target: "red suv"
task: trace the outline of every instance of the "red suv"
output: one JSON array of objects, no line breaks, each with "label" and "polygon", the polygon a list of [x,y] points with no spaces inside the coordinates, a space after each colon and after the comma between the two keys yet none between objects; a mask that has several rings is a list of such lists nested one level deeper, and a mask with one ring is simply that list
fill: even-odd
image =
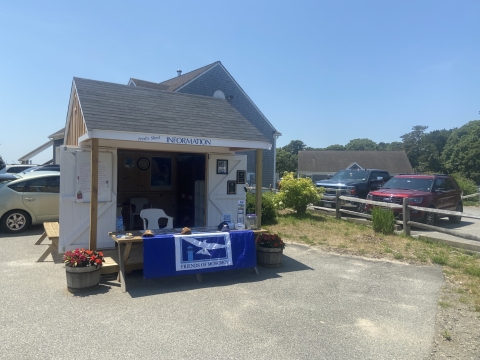
[{"label": "red suv", "polygon": [[[455,180],[452,176],[434,174],[436,175],[399,175],[395,176],[388,181],[379,189],[374,191],[370,191],[366,199],[374,201],[402,204],[404,198],[409,198],[409,204],[414,206],[463,212],[462,195],[462,191]],[[411,210],[410,215],[412,221],[422,221],[430,225],[434,224],[437,218],[448,216],[447,215],[436,214],[417,210]],[[461,220],[461,216],[449,216],[449,221],[453,223],[459,223]],[[401,216],[402,209],[393,209],[397,216]],[[370,211],[373,206],[370,204],[366,204],[365,210]]]}]

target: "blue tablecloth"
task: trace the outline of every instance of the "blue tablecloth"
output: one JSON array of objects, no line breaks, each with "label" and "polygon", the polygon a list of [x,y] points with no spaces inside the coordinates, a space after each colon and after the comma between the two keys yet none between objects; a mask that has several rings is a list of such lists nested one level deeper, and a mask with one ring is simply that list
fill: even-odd
[{"label": "blue tablecloth", "polygon": [[249,230],[242,231],[232,231],[228,233],[202,233],[187,235],[157,235],[153,237],[147,237],[143,238],[144,264],[144,278],[151,278],[191,274],[256,267],[256,249],[253,231]]}]

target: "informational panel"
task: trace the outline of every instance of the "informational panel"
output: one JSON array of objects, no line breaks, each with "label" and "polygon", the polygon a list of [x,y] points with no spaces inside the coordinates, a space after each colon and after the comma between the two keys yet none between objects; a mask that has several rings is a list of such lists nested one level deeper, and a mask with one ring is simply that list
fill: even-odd
[{"label": "informational panel", "polygon": [[[76,202],[90,202],[91,196],[91,153],[86,151],[80,151],[75,153],[76,159],[76,173],[75,177],[76,181],[75,196]],[[98,175],[98,202],[110,202],[112,198],[112,193],[111,188],[113,181],[113,163],[112,154],[108,152],[99,152]]]}]

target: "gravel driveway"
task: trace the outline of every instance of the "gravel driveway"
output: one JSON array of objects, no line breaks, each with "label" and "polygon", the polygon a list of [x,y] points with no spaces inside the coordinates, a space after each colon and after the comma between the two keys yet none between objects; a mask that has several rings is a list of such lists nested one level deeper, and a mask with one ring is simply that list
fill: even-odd
[{"label": "gravel driveway", "polygon": [[114,278],[104,278],[98,291],[75,296],[67,292],[64,270],[61,264],[55,264],[50,256],[45,263],[35,263],[47,245],[33,245],[42,231],[38,227],[24,236],[13,238],[0,233],[0,287],[2,294],[0,317],[0,352],[2,359],[102,358],[107,359],[137,358],[148,359],[423,359],[432,351],[438,295],[444,279],[440,266],[417,266],[323,253],[306,246],[290,245],[286,247],[283,267],[276,269],[259,268],[260,275],[244,270],[204,274],[202,283],[197,282],[194,275],[151,280],[144,280],[140,272],[128,274],[128,293],[122,293]]}]

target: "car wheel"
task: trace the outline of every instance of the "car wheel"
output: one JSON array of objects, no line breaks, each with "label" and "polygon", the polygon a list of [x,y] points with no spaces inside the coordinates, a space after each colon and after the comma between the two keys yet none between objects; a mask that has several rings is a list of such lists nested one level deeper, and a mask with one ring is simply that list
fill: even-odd
[{"label": "car wheel", "polygon": [[[461,222],[461,216],[449,216],[449,222],[452,223],[457,224]],[[463,205],[462,203],[458,203],[455,211],[459,212],[463,212]]]},{"label": "car wheel", "polygon": [[21,232],[25,230],[30,226],[31,222],[30,216],[27,212],[20,210],[13,210],[6,213],[2,218],[1,223],[1,227],[5,232],[10,233],[17,233]]},{"label": "car wheel", "polygon": [[365,213],[365,204],[363,203],[359,203],[357,207],[357,212],[361,213]]},{"label": "car wheel", "polygon": [[[428,225],[434,226],[436,221],[436,215],[435,213],[427,212],[425,215],[424,222]],[[432,206],[430,206],[430,208],[435,208]]]}]

